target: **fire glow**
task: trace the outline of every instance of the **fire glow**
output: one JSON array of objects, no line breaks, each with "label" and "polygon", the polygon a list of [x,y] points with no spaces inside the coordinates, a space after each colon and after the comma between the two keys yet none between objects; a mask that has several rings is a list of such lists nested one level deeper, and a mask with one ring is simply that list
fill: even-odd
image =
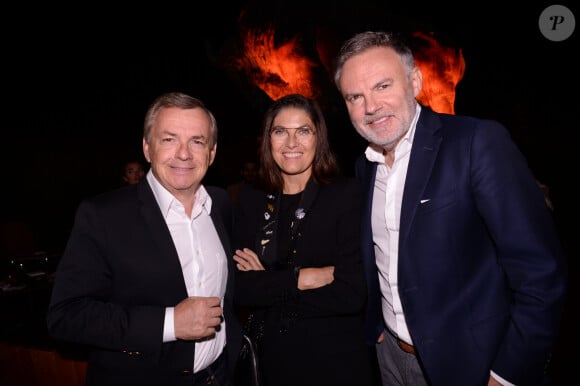
[{"label": "fire glow", "polygon": [[[321,93],[315,85],[312,69],[319,64],[303,54],[297,36],[276,46],[275,41],[275,31],[272,27],[264,30],[249,28],[242,33],[243,47],[241,56],[236,59],[237,69],[247,75],[252,83],[263,91],[273,100],[289,93],[301,93],[314,99]],[[463,77],[465,69],[465,63],[462,51],[443,46],[432,36],[417,31],[413,36],[424,42],[415,52],[416,65],[420,68],[423,74],[423,89],[417,98],[420,103],[427,106],[438,112],[454,114],[455,91],[458,83]]]},{"label": "fire glow", "polygon": [[318,94],[314,91],[312,69],[317,64],[300,52],[300,47],[295,37],[277,47],[275,43],[275,31],[270,28],[262,32],[258,29],[249,29],[244,32],[243,40],[244,44],[244,56],[238,61],[245,73],[251,74],[250,78],[254,84],[267,94],[274,101],[287,93],[299,93],[312,98],[316,98]]},{"label": "fire glow", "polygon": [[461,49],[457,50],[452,48],[442,46],[432,35],[428,35],[421,32],[415,32],[413,36],[422,40],[427,44],[423,49],[415,50],[414,58],[417,66],[420,68],[423,75],[423,89],[416,99],[422,104],[430,107],[437,112],[455,114],[454,106],[456,93],[456,86],[463,77],[465,69],[465,61]]}]

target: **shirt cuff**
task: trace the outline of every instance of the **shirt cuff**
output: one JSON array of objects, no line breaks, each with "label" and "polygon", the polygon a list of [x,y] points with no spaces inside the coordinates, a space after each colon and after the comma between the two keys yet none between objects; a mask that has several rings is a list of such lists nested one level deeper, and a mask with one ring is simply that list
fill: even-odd
[{"label": "shirt cuff", "polygon": [[177,340],[175,336],[174,325],[174,307],[167,307],[165,310],[165,315],[163,333],[163,343]]},{"label": "shirt cuff", "polygon": [[516,385],[509,382],[504,379],[491,370],[490,372],[492,377],[504,386],[516,386]]}]

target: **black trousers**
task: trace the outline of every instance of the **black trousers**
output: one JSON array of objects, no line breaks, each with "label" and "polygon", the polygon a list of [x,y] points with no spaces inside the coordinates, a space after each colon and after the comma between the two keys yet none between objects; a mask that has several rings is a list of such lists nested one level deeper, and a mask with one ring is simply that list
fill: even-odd
[{"label": "black trousers", "polygon": [[209,385],[218,386],[232,386],[232,383],[228,369],[227,356],[225,350],[210,366],[205,369],[194,374],[193,386],[205,386]]}]

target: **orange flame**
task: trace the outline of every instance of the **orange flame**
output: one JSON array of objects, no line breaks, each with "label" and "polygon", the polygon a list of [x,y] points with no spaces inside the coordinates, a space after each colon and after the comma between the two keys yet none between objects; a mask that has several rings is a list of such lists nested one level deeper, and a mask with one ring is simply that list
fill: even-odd
[{"label": "orange flame", "polygon": [[420,68],[423,75],[423,87],[422,92],[418,95],[417,100],[422,104],[430,107],[437,112],[455,114],[454,105],[456,93],[456,86],[463,77],[465,69],[465,61],[461,49],[457,50],[448,47],[444,47],[432,37],[421,32],[415,32],[413,36],[422,40],[428,45],[420,49],[416,49],[414,57],[417,66]]},{"label": "orange flame", "polygon": [[[243,29],[241,33],[243,45],[242,52],[236,60],[236,68],[247,75],[251,82],[263,91],[273,100],[289,93],[301,93],[314,99],[320,94],[320,90],[316,86],[312,69],[318,64],[302,53],[297,35],[276,46],[275,31],[271,26],[263,30],[256,28]],[[438,112],[454,114],[455,91],[458,83],[463,77],[465,69],[465,61],[461,50],[442,46],[432,35],[428,35],[421,32],[416,32],[412,35],[421,42],[420,46],[415,48],[415,60],[423,75],[423,89],[417,98],[420,103],[429,107]],[[325,58],[320,57],[321,62],[325,64]],[[318,46],[319,56],[321,52]]]},{"label": "orange flame", "polygon": [[316,66],[314,62],[300,52],[300,47],[295,37],[276,47],[274,35],[275,31],[271,27],[262,32],[257,29],[249,29],[245,31],[243,40],[244,44],[243,51],[243,56],[238,64],[251,76],[253,82],[272,99],[275,100],[288,93],[299,93],[314,98],[318,96],[314,86],[313,75],[311,69]]}]

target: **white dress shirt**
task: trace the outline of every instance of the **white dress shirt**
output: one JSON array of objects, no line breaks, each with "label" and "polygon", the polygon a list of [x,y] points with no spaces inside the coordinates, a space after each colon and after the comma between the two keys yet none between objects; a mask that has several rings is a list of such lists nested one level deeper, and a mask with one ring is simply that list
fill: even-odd
[{"label": "white dress shirt", "polygon": [[[226,288],[228,270],[227,265],[227,257],[210,216],[212,201],[202,184],[197,191],[191,218],[186,214],[184,206],[159,183],[150,170],[147,175],[147,179],[152,189],[169,229],[180,260],[188,296],[200,296],[205,297],[216,296],[223,300]],[[203,370],[216,360],[222,352],[226,342],[225,320],[213,338],[195,342],[194,373]],[[167,307],[164,325],[164,342],[176,340],[174,329],[173,307]]]},{"label": "white dress shirt", "polygon": [[404,138],[396,145],[393,166],[389,167],[385,162],[385,156],[370,147],[366,148],[365,155],[369,161],[378,163],[373,196],[371,221],[376,261],[382,297],[382,310],[385,323],[391,332],[400,339],[412,345],[413,343],[407,327],[398,291],[398,259],[400,216],[404,186],[416,125],[421,108],[418,104],[416,112],[410,127]]}]

